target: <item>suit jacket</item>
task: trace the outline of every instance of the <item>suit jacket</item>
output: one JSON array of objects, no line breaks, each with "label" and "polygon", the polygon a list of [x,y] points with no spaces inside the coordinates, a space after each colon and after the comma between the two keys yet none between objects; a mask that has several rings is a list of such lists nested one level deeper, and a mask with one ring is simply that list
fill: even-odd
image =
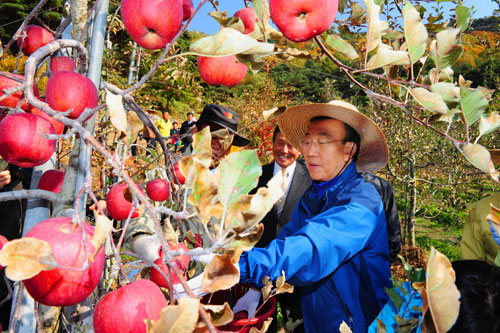
[{"label": "suit jacket", "polygon": [[[280,218],[278,219],[276,206],[273,206],[272,210],[267,214],[261,222],[264,224],[264,231],[263,235],[255,247],[265,247],[273,240],[274,240],[283,227],[290,219],[292,212],[300,198],[310,186],[312,181],[303,160],[297,160],[296,166],[290,186]],[[255,192],[258,188],[266,186],[268,181],[273,177],[274,166],[274,162],[262,166],[263,172],[259,179],[257,187],[254,191]]]}]

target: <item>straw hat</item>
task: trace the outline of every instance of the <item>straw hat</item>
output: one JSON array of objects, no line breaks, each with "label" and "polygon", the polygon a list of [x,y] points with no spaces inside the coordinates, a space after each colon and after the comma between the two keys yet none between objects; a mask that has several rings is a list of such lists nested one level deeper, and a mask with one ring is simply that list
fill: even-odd
[{"label": "straw hat", "polygon": [[388,149],[384,135],[378,126],[370,119],[361,113],[351,104],[341,101],[333,101],[326,104],[315,104],[301,105],[289,108],[279,117],[279,127],[282,133],[285,137],[293,146],[301,151],[300,140],[304,137],[308,127],[312,118],[324,116],[339,120],[351,126],[357,132],[360,137],[360,149],[356,165],[358,172],[375,171],[385,166],[388,160]]}]

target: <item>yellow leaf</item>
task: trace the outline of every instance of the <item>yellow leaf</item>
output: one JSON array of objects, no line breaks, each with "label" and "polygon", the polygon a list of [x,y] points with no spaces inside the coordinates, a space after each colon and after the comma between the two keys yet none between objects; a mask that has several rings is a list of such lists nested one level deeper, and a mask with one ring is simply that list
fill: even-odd
[{"label": "yellow leaf", "polygon": [[23,237],[23,238],[10,241],[6,243],[0,252],[0,264],[6,267],[5,270],[5,274],[10,280],[17,281],[28,279],[36,275],[43,270],[50,270],[58,266],[49,243],[43,240],[31,237]]},{"label": "yellow leaf", "polygon": [[129,111],[126,115],[128,125],[127,128],[127,135],[129,144],[134,143],[137,137],[138,133],[142,130],[143,130],[144,126],[142,122],[137,115],[135,111]]},{"label": "yellow leaf", "polygon": [[224,209],[217,199],[217,190],[218,186],[216,178],[209,168],[196,161],[193,161],[192,166],[193,174],[195,175],[192,186],[193,191],[189,197],[188,200],[195,208],[199,214],[202,222],[206,222],[213,216],[217,218],[221,217]]},{"label": "yellow leaf", "polygon": [[201,290],[211,293],[221,290],[229,289],[230,288],[238,283],[240,277],[238,269],[234,266],[229,255],[224,254],[222,255],[216,255],[210,263],[210,264],[206,266],[202,282]]},{"label": "yellow leaf", "polygon": [[195,298],[180,298],[178,301],[178,305],[170,305],[162,309],[160,313],[160,319],[156,321],[153,321],[149,319],[145,319],[148,333],[166,333],[189,332],[193,331],[198,321],[199,313],[200,300]]},{"label": "yellow leaf", "polygon": [[[231,308],[227,302],[222,305],[210,305],[200,304],[205,308],[206,312],[210,315],[212,323],[216,326],[219,326],[227,324],[232,321],[234,316],[233,312]],[[205,322],[200,318],[196,326],[197,330],[206,326]]]},{"label": "yellow leaf", "polygon": [[[460,293],[455,284],[455,273],[448,258],[432,247],[426,270],[426,284],[425,289],[426,298],[422,297],[424,301],[424,308],[428,308],[432,317],[432,322],[436,332],[447,332],[455,323],[459,314],[460,304]],[[429,332],[433,329],[429,327],[421,327],[422,332]],[[419,293],[423,290],[420,287]]]},{"label": "yellow leaf", "polygon": [[497,181],[499,180],[499,172],[495,170],[495,166],[491,160],[491,156],[488,150],[483,146],[479,144],[467,144],[463,146],[462,154],[463,153],[467,160],[477,168],[482,171],[489,174],[491,177]]},{"label": "yellow leaf", "polygon": [[375,4],[373,0],[363,0],[367,10],[368,16],[368,28],[366,36],[367,36],[367,48],[366,52],[369,52],[373,50],[378,47],[381,42],[381,38],[384,32],[389,29],[389,24],[385,21],[381,21],[379,16],[381,7],[379,5]]},{"label": "yellow leaf", "polygon": [[113,229],[113,223],[106,216],[102,215],[96,215],[96,226],[94,232],[92,236],[91,242],[94,246],[95,250],[91,256],[91,260],[96,255],[104,244],[110,233]]},{"label": "yellow leaf", "polygon": [[115,128],[124,133],[127,133],[127,118],[125,110],[123,104],[123,97],[119,95],[114,94],[108,90],[106,90],[106,103],[109,110],[109,115],[111,122]]}]

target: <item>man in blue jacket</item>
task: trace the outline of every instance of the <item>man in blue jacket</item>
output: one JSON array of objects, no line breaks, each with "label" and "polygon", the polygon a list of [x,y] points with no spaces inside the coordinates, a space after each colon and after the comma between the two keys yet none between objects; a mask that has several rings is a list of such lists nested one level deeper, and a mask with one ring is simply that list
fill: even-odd
[{"label": "man in blue jacket", "polygon": [[355,332],[365,332],[387,300],[384,287],[391,288],[389,256],[385,214],[380,196],[372,185],[366,182],[358,172],[378,170],[387,163],[388,151],[384,135],[375,123],[360,113],[350,104],[338,100],[329,104],[314,104],[291,107],[280,117],[279,126],[283,134],[289,142],[303,153],[313,184],[300,200],[293,212],[290,221],[275,239],[265,248],[256,248],[242,254],[239,262],[240,282],[260,285],[265,275],[274,280],[284,272],[288,281],[300,289],[305,328],[307,332],[337,332],[343,320]]}]

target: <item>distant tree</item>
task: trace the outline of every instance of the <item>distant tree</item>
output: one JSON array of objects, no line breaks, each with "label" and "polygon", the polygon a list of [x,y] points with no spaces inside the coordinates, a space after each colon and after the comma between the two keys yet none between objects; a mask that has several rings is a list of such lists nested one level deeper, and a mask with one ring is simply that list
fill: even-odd
[{"label": "distant tree", "polygon": [[500,32],[500,17],[496,16],[488,16],[490,17],[486,17],[478,19],[473,21],[471,25],[471,31],[478,30],[494,32]]}]

